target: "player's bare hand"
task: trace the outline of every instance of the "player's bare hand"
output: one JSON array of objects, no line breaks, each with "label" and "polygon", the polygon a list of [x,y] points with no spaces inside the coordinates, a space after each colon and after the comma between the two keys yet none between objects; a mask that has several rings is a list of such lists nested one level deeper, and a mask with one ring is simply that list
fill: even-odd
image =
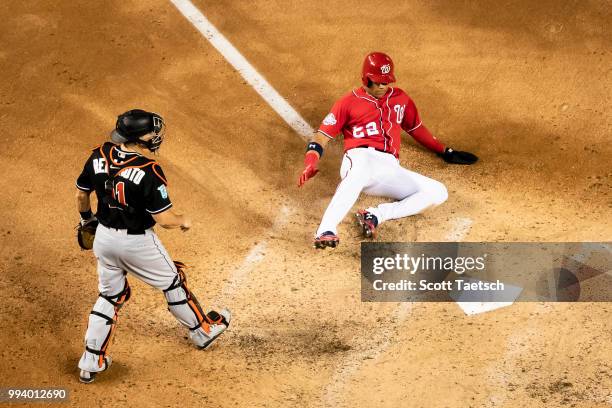
[{"label": "player's bare hand", "polygon": [[319,155],[314,152],[310,152],[306,154],[304,161],[305,168],[299,178],[298,183],[298,187],[302,187],[306,181],[315,176],[319,171],[317,167],[319,159]]},{"label": "player's bare hand", "polygon": [[182,217],[184,218],[183,222],[180,227],[183,232],[187,231],[192,227],[192,223],[190,219],[188,217],[184,216]]}]

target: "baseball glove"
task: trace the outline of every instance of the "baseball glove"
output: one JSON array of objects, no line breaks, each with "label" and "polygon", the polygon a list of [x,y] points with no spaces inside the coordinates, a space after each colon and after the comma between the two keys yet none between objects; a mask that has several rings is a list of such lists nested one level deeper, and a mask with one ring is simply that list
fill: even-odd
[{"label": "baseball glove", "polygon": [[81,220],[77,227],[77,240],[80,247],[84,250],[92,250],[94,241],[97,225],[98,227],[98,221],[95,216],[87,220]]},{"label": "baseball glove", "polygon": [[457,164],[470,165],[474,163],[478,160],[477,156],[471,153],[462,151],[456,151],[451,148],[447,147],[444,152],[445,153],[438,154],[445,162],[453,164]]}]

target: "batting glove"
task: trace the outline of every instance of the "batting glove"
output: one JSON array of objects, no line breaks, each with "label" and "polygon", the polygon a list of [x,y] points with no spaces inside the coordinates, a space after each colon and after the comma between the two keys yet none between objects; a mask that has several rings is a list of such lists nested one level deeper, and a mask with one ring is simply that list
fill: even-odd
[{"label": "batting glove", "polygon": [[315,151],[309,151],[306,155],[304,160],[304,164],[305,168],[302,173],[298,181],[298,185],[299,187],[303,186],[305,182],[316,175],[319,171],[317,167],[318,166],[319,156]]},{"label": "batting glove", "polygon": [[453,164],[457,164],[470,165],[474,163],[478,160],[477,156],[471,153],[462,151],[456,151],[451,148],[447,147],[443,153],[437,155],[442,157],[445,162]]}]

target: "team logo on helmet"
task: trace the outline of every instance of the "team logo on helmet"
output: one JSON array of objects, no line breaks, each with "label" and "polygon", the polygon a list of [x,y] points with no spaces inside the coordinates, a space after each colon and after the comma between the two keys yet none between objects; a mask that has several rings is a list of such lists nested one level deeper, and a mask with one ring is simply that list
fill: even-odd
[{"label": "team logo on helmet", "polygon": [[154,114],[152,117],[153,125],[155,133],[159,133],[159,131],[163,126],[163,120],[161,117]]},{"label": "team logo on helmet", "polygon": [[391,67],[390,64],[384,64],[386,65],[382,65],[380,69],[382,74],[387,74],[391,71]]},{"label": "team logo on helmet", "polygon": [[334,114],[332,113],[330,113],[324,118],[323,123],[324,125],[328,126],[332,126],[336,124],[337,122],[337,121]]}]

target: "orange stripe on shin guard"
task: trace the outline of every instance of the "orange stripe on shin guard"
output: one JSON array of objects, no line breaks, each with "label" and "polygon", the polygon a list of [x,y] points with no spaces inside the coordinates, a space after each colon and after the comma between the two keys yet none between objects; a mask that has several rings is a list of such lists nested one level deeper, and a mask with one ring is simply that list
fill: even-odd
[{"label": "orange stripe on shin guard", "polygon": [[129,284],[126,279],[126,285],[122,295],[117,299],[114,309],[113,323],[109,332],[101,347],[98,362],[99,367],[102,368],[105,363],[105,356],[110,345],[116,328],[118,316],[118,312],[125,302],[130,295],[130,291]]},{"label": "orange stripe on shin guard", "polygon": [[198,300],[188,288],[186,284],[187,279],[183,269],[188,268],[185,264],[179,261],[174,261],[175,266],[182,282],[181,286],[185,292],[187,300],[188,305],[196,317],[198,323],[208,335],[210,332],[210,325],[214,322],[211,322],[207,315],[204,313]]},{"label": "orange stripe on shin guard", "polygon": [[184,283],[183,283],[182,287],[186,293],[187,299],[187,303],[195,315],[198,322],[205,332],[205,333],[210,334],[210,323],[211,323],[206,315],[203,311],[197,299]]}]

